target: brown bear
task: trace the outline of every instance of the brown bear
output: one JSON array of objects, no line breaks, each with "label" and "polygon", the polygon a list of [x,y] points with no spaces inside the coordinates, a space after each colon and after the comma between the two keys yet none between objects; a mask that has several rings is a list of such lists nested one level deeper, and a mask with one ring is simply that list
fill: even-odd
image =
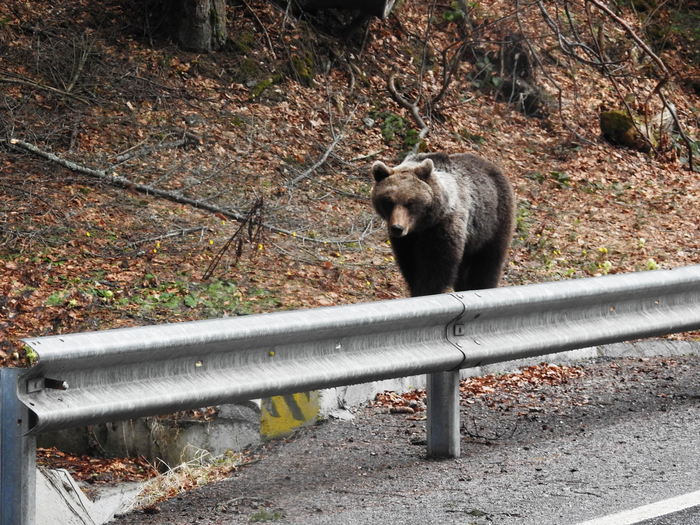
[{"label": "brown bear", "polygon": [[375,183],[371,196],[374,208],[387,223],[392,248],[401,271],[409,287],[412,297],[443,293],[452,287],[456,291],[497,287],[512,238],[514,221],[514,200],[512,188],[506,176],[495,164],[471,154],[428,153],[408,156],[400,165],[392,168],[378,160],[371,168]]}]

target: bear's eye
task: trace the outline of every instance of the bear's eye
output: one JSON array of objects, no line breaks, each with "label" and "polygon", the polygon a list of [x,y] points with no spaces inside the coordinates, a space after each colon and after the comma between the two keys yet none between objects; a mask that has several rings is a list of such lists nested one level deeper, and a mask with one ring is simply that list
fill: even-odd
[{"label": "bear's eye", "polygon": [[383,198],[379,203],[379,207],[383,210],[388,213],[393,209],[394,205],[391,199],[387,198]]}]

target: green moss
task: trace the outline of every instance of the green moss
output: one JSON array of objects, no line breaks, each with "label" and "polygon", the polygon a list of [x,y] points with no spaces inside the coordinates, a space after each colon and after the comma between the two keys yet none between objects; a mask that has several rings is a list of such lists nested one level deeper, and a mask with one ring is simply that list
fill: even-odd
[{"label": "green moss", "polygon": [[467,128],[460,130],[459,134],[463,138],[469,142],[475,145],[483,145],[487,143],[486,139],[483,135],[471,133]]},{"label": "green moss", "polygon": [[282,75],[276,75],[272,77],[258,83],[251,91],[250,96],[250,100],[258,97],[267,89],[271,86],[275,84],[279,84],[282,79]]},{"label": "green moss", "polygon": [[296,55],[292,55],[289,62],[290,76],[302,84],[308,87],[312,87],[315,74],[314,62],[312,56],[308,53],[303,57]]},{"label": "green moss", "polygon": [[247,53],[250,47],[254,44],[255,40],[254,34],[247,32],[242,32],[244,33],[238,34],[236,38],[232,40],[232,45],[235,52],[242,53]]},{"label": "green moss", "polygon": [[395,138],[397,134],[403,137],[407,126],[406,120],[401,116],[391,112],[386,112],[384,115],[384,119],[381,125],[381,134],[387,144],[390,144]]},{"label": "green moss", "polygon": [[601,127],[604,133],[608,133],[612,135],[617,135],[625,133],[631,128],[633,128],[632,118],[626,112],[619,110],[616,111],[604,112],[600,114]]},{"label": "green moss", "polygon": [[420,142],[419,133],[416,129],[407,129],[404,135],[404,146],[410,149],[414,146]]},{"label": "green moss", "polygon": [[256,98],[265,90],[272,85],[272,79],[268,79],[258,83],[251,91],[250,95],[250,99]]},{"label": "green moss", "polygon": [[600,114],[600,127],[603,134],[607,139],[616,144],[633,149],[646,152],[650,150],[649,144],[644,139],[635,127],[632,119],[626,111],[619,110],[604,112]]},{"label": "green moss", "polygon": [[231,73],[235,80],[242,83],[259,78],[262,73],[257,64],[249,58],[243,59],[238,67],[231,71]]},{"label": "green moss", "polygon": [[419,147],[419,151],[424,151],[428,148],[420,141],[419,132],[411,127],[410,122],[401,116],[389,111],[375,111],[370,111],[370,117],[378,122],[380,126],[380,131],[384,140],[387,145],[394,145],[406,150],[410,150],[417,144],[422,143]]}]

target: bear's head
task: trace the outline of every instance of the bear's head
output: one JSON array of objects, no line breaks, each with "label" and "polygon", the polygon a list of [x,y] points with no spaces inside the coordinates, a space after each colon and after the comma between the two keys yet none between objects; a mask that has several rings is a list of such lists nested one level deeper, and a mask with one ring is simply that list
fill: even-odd
[{"label": "bear's head", "polygon": [[421,162],[406,162],[394,168],[389,167],[381,161],[374,162],[371,170],[375,183],[371,196],[373,205],[378,214],[386,221],[390,236],[394,238],[403,237],[414,231],[419,231],[429,224],[426,218],[431,215],[434,199],[434,193],[431,181],[434,165],[430,159],[426,159]]}]

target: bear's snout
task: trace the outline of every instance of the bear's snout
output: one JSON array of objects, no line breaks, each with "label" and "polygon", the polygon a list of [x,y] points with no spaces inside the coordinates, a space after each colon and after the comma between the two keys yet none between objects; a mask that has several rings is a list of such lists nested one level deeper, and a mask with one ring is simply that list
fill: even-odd
[{"label": "bear's snout", "polygon": [[394,237],[400,237],[402,236],[404,231],[404,227],[399,224],[395,224],[390,227],[390,235]]},{"label": "bear's snout", "polygon": [[389,231],[390,236],[395,238],[402,237],[408,234],[410,229],[411,218],[407,209],[404,206],[398,205],[394,207],[388,221]]}]

